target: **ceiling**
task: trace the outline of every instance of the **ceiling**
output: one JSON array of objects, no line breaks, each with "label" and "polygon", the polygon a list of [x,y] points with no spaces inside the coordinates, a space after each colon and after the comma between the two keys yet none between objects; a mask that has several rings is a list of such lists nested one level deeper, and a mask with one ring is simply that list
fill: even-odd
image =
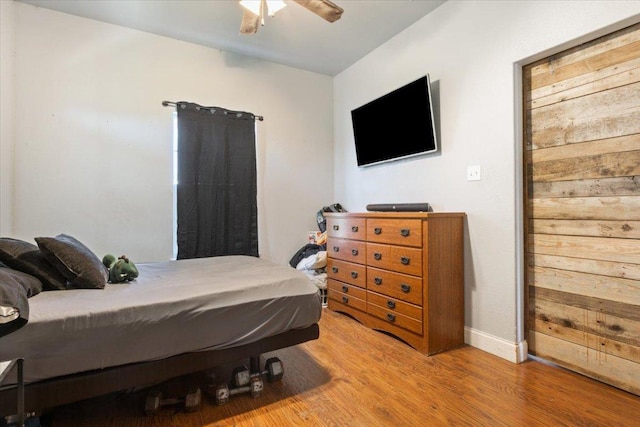
[{"label": "ceiling", "polygon": [[256,34],[248,35],[240,34],[239,29],[243,11],[236,0],[16,0],[24,3],[144,31],[210,47],[242,54],[331,76],[336,75],[397,34],[445,2],[447,0],[331,0],[345,10],[340,20],[333,23],[328,22],[299,5],[289,1],[287,6],[273,17],[266,17],[264,26],[260,27]]}]

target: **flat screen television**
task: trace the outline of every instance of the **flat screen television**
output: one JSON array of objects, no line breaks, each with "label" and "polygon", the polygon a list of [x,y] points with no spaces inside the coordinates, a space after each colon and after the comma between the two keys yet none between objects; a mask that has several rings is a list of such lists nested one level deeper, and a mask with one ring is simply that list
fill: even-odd
[{"label": "flat screen television", "polygon": [[357,161],[359,167],[368,166],[380,163],[407,158],[437,151],[438,147],[434,123],[430,82],[428,74],[351,111]]}]

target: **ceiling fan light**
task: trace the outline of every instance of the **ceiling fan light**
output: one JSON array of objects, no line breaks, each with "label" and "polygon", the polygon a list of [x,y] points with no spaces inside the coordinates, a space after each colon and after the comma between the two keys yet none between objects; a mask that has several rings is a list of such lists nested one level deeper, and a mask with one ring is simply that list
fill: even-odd
[{"label": "ceiling fan light", "polygon": [[240,0],[240,5],[254,14],[260,16],[261,6],[261,0]]},{"label": "ceiling fan light", "polygon": [[287,6],[287,4],[282,0],[267,0],[267,8],[269,16],[274,16],[276,12],[277,12]]}]

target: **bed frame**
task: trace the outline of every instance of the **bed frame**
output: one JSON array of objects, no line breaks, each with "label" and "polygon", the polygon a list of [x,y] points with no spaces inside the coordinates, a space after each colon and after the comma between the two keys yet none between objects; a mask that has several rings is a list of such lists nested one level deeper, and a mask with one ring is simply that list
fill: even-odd
[{"label": "bed frame", "polygon": [[[303,329],[296,329],[262,339],[256,342],[226,349],[186,353],[155,361],[136,363],[59,377],[27,384],[25,388],[24,402],[26,411],[40,413],[45,410],[58,406],[118,391],[154,384],[185,375],[202,371],[245,358],[258,356],[265,353],[319,338],[319,325],[315,324]],[[0,390],[0,414],[9,415],[16,413],[18,395],[17,386]],[[28,360],[24,360],[24,370],[28,370]]]}]

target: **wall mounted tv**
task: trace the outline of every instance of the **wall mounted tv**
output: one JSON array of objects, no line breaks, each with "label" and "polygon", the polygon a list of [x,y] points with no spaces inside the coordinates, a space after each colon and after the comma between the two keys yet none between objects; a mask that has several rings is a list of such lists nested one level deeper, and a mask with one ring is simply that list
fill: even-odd
[{"label": "wall mounted tv", "polygon": [[430,82],[428,74],[418,79],[351,111],[357,161],[358,166],[366,166],[420,155],[437,151],[438,147],[434,123]]}]

